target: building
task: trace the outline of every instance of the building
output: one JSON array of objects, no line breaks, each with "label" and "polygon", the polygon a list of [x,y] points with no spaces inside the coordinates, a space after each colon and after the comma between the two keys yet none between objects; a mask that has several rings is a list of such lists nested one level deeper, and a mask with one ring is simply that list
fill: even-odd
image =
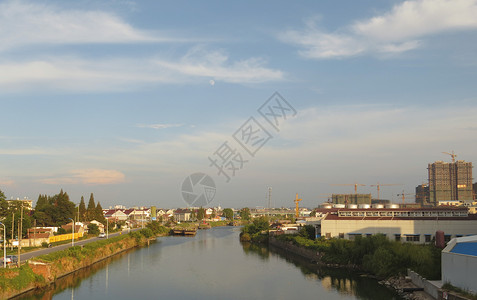
[{"label": "building", "polygon": [[434,205],[443,200],[460,200],[466,202],[472,202],[473,198],[473,192],[472,163],[460,160],[455,162],[449,163],[438,161],[428,165],[429,193],[429,202]]},{"label": "building", "polygon": [[176,222],[192,221],[191,220],[192,211],[188,209],[178,209],[174,211],[174,218]]},{"label": "building", "polygon": [[429,200],[429,186],[427,183],[423,183],[423,184],[417,186],[415,190],[415,202],[421,205],[422,206],[430,206],[432,205]]},{"label": "building", "polygon": [[24,199],[18,199],[20,198],[14,199],[6,200],[9,206],[10,207],[14,207],[18,205],[18,207],[23,206],[23,208],[30,210],[34,209],[33,208],[33,200],[31,200],[25,197]]},{"label": "building", "polygon": [[384,234],[388,239],[397,241],[421,243],[428,243],[435,239],[436,231],[444,231],[446,243],[453,238],[477,234],[477,215],[469,214],[466,207],[433,207],[431,208],[401,208],[339,209],[335,208],[329,209],[318,209],[317,212],[323,216],[321,220],[313,223],[320,235],[329,238],[336,238],[353,239],[357,236],[365,236],[377,234]]},{"label": "building", "polygon": [[104,217],[109,220],[112,221],[125,221],[128,219],[128,215],[123,212],[122,210],[118,209],[110,209],[112,210],[108,210],[104,213]]},{"label": "building", "polygon": [[451,240],[442,252],[442,281],[447,282],[463,290],[466,290],[473,293],[477,293],[477,268],[477,234],[476,236],[462,237]]},{"label": "building", "polygon": [[371,194],[332,194],[332,203],[337,204],[371,204]]}]

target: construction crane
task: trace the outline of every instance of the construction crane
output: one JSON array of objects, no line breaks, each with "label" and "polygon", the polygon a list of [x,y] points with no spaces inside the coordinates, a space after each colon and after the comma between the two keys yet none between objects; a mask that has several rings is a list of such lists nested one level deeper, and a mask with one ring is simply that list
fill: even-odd
[{"label": "construction crane", "polygon": [[378,183],[374,185],[369,185],[372,186],[376,186],[377,188],[377,199],[380,199],[380,187],[383,186],[394,186],[403,185],[401,184],[382,184]]},{"label": "construction crane", "polygon": [[355,188],[355,194],[357,194],[357,187],[360,186],[365,186],[365,184],[355,183],[353,184],[330,184],[333,186],[354,186]]},{"label": "construction crane", "polygon": [[443,154],[447,154],[451,156],[452,158],[452,163],[455,163],[455,158],[457,157],[456,153],[455,155],[453,149],[451,153],[447,152],[442,152]]},{"label": "construction crane", "polygon": [[408,193],[409,194],[404,193],[404,189],[403,192],[401,194],[397,194],[397,196],[402,196],[402,202],[404,205],[405,201],[405,196],[414,195],[416,194],[412,194]]},{"label": "construction crane", "polygon": [[299,201],[301,201],[303,200],[298,198],[298,194],[297,192],[296,197],[294,201],[296,205],[295,214],[296,218],[300,217],[299,216]]}]

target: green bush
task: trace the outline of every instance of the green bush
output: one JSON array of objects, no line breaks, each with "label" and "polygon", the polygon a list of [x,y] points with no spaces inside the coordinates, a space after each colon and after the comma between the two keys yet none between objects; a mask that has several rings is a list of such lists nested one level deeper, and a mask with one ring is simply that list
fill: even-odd
[{"label": "green bush", "polygon": [[298,246],[319,252],[323,254],[322,261],[326,263],[345,265],[355,265],[380,277],[386,277],[399,274],[404,274],[408,268],[412,269],[424,277],[433,280],[439,279],[441,270],[441,250],[430,244],[426,245],[396,242],[388,240],[384,235],[379,234],[367,237],[358,237],[353,241],[341,239],[331,239],[327,240],[323,238],[315,240],[309,239],[301,235],[282,235],[275,237],[279,240],[293,243]]}]

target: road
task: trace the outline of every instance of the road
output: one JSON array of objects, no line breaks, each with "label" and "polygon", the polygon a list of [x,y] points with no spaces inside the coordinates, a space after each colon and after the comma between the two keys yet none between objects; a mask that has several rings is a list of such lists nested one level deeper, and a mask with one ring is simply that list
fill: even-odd
[{"label": "road", "polygon": [[[67,243],[69,244],[65,244],[56,246],[49,248],[44,248],[21,254],[21,262],[25,262],[25,261],[38,256],[62,250],[67,249],[71,247],[71,243]],[[74,244],[75,246],[82,245],[96,241],[104,239],[106,238],[103,238],[94,237],[88,239],[79,241],[75,241]],[[128,230],[123,230],[125,231],[108,234],[110,238],[111,237],[117,236],[120,234],[126,234],[130,231]],[[131,231],[136,231],[142,229],[140,228],[135,228],[137,229],[132,229]],[[3,252],[1,256],[3,257]],[[3,268],[3,265],[0,267]]]}]

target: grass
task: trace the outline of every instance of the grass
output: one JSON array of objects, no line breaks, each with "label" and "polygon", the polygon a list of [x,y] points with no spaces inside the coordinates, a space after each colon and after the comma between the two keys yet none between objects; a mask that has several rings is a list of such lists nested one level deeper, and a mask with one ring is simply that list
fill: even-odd
[{"label": "grass", "polygon": [[[23,289],[28,287],[31,283],[42,283],[46,280],[41,276],[34,273],[30,267],[26,264],[21,266],[20,268],[12,269],[0,269],[0,287],[4,292],[7,288],[19,291]],[[16,276],[11,276],[16,274]]]},{"label": "grass", "polygon": [[454,292],[460,295],[473,300],[477,300],[477,295],[469,292],[467,291],[454,286],[449,283],[445,283],[442,287],[442,289]]}]

